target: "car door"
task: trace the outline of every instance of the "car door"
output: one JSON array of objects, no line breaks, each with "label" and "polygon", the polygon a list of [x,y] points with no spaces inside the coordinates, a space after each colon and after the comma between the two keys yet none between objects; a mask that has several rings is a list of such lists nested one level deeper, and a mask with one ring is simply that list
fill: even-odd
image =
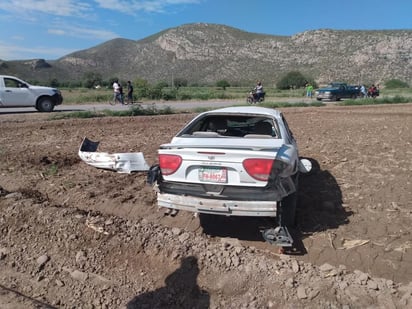
[{"label": "car door", "polygon": [[30,99],[31,97],[30,88],[29,90],[28,85],[17,79],[6,77],[4,79],[4,86],[2,97],[2,102],[3,106],[10,106],[8,107],[17,106],[30,106],[33,104]]}]

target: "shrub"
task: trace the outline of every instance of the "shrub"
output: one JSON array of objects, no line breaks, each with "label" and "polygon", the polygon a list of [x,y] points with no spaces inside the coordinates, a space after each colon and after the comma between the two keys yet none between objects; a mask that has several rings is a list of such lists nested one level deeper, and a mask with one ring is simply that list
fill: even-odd
[{"label": "shrub", "polygon": [[162,91],[162,99],[167,101],[170,100],[176,100],[177,96],[177,91],[176,89],[168,88],[163,88]]},{"label": "shrub", "polygon": [[220,80],[216,82],[216,86],[219,87],[220,87],[224,90],[228,87],[230,87],[230,85],[228,81],[224,80]]},{"label": "shrub", "polygon": [[90,72],[86,72],[83,77],[83,83],[84,87],[89,88],[93,88],[93,87],[101,84],[102,82],[102,78],[100,73]]},{"label": "shrub", "polygon": [[187,87],[188,83],[188,81],[186,79],[182,78],[175,78],[173,83],[174,87],[178,88],[177,89],[181,87]]},{"label": "shrub", "polygon": [[385,82],[385,87],[389,89],[398,88],[409,88],[409,85],[405,82],[402,81],[398,79],[393,79]]},{"label": "shrub", "polygon": [[282,89],[287,89],[294,88],[292,89],[304,87],[307,82],[307,80],[300,72],[296,71],[291,71],[284,76],[279,80],[277,84],[277,88]]},{"label": "shrub", "polygon": [[177,98],[181,100],[191,100],[192,98],[193,97],[189,94],[187,93],[183,93],[179,95],[178,96]]}]

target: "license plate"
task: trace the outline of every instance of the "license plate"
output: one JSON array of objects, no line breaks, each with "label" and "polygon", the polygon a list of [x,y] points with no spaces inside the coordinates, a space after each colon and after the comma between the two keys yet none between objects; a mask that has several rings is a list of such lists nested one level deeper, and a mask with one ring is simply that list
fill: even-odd
[{"label": "license plate", "polygon": [[223,167],[201,167],[203,168],[199,168],[199,180],[205,182],[226,183],[227,183],[227,169]]}]

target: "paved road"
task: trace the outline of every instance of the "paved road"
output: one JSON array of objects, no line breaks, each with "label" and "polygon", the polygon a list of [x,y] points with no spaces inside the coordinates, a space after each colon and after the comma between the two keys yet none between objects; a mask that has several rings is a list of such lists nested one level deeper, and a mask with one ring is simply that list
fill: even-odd
[{"label": "paved road", "polygon": [[[186,101],[152,102],[148,102],[142,103],[143,108],[154,105],[160,109],[164,108],[168,106],[173,109],[182,110],[189,110],[197,108],[215,108],[226,107],[236,105],[242,105],[247,103],[242,100],[210,100],[206,101]],[[130,106],[123,106],[119,104],[112,106],[106,103],[84,104],[69,105],[64,103],[61,105],[56,107],[54,111],[57,112],[84,111],[96,111],[108,109],[109,110],[127,110]],[[34,108],[27,107],[29,108],[0,108],[0,114],[36,113],[39,112]],[[270,102],[276,101],[294,103],[303,102],[307,103],[315,101],[301,97],[299,98],[280,98],[275,100],[271,99]]]},{"label": "paved road", "polygon": [[[147,102],[140,104],[144,107],[149,107],[154,105],[159,109],[169,106],[173,109],[183,110],[186,109],[193,109],[199,107],[211,108],[216,107],[222,107],[235,105],[240,103],[236,101],[201,101],[199,102]],[[110,105],[106,103],[84,104],[79,104],[69,105],[62,103],[64,104],[55,107],[54,112],[65,112],[82,111],[86,111],[113,110],[126,110],[131,107],[125,104],[125,106],[118,104],[114,106]],[[38,112],[35,108],[27,107],[20,108],[0,108],[0,114],[32,113],[36,113]]]}]

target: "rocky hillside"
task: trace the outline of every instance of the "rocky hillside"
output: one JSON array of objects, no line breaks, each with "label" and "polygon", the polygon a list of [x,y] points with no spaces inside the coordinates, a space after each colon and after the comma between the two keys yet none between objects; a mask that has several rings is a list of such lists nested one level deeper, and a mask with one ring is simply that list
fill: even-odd
[{"label": "rocky hillside", "polygon": [[341,80],[353,83],[381,83],[389,79],[396,78],[412,83],[412,30],[338,31],[325,29],[308,31],[291,36],[278,36],[250,33],[223,25],[196,23],[168,29],[157,34],[138,41],[122,39],[115,39],[94,47],[67,55],[54,61],[39,60],[0,62],[0,74],[13,73],[23,77],[47,80],[53,78],[64,80],[81,78],[85,72],[94,72],[102,74],[103,79],[117,76],[124,79],[144,78],[152,82],[163,80],[169,82],[174,78],[183,78],[192,83],[212,83],[222,79],[240,83],[250,82],[261,78],[269,85],[276,82],[283,74],[296,69],[321,84],[332,80]]}]

